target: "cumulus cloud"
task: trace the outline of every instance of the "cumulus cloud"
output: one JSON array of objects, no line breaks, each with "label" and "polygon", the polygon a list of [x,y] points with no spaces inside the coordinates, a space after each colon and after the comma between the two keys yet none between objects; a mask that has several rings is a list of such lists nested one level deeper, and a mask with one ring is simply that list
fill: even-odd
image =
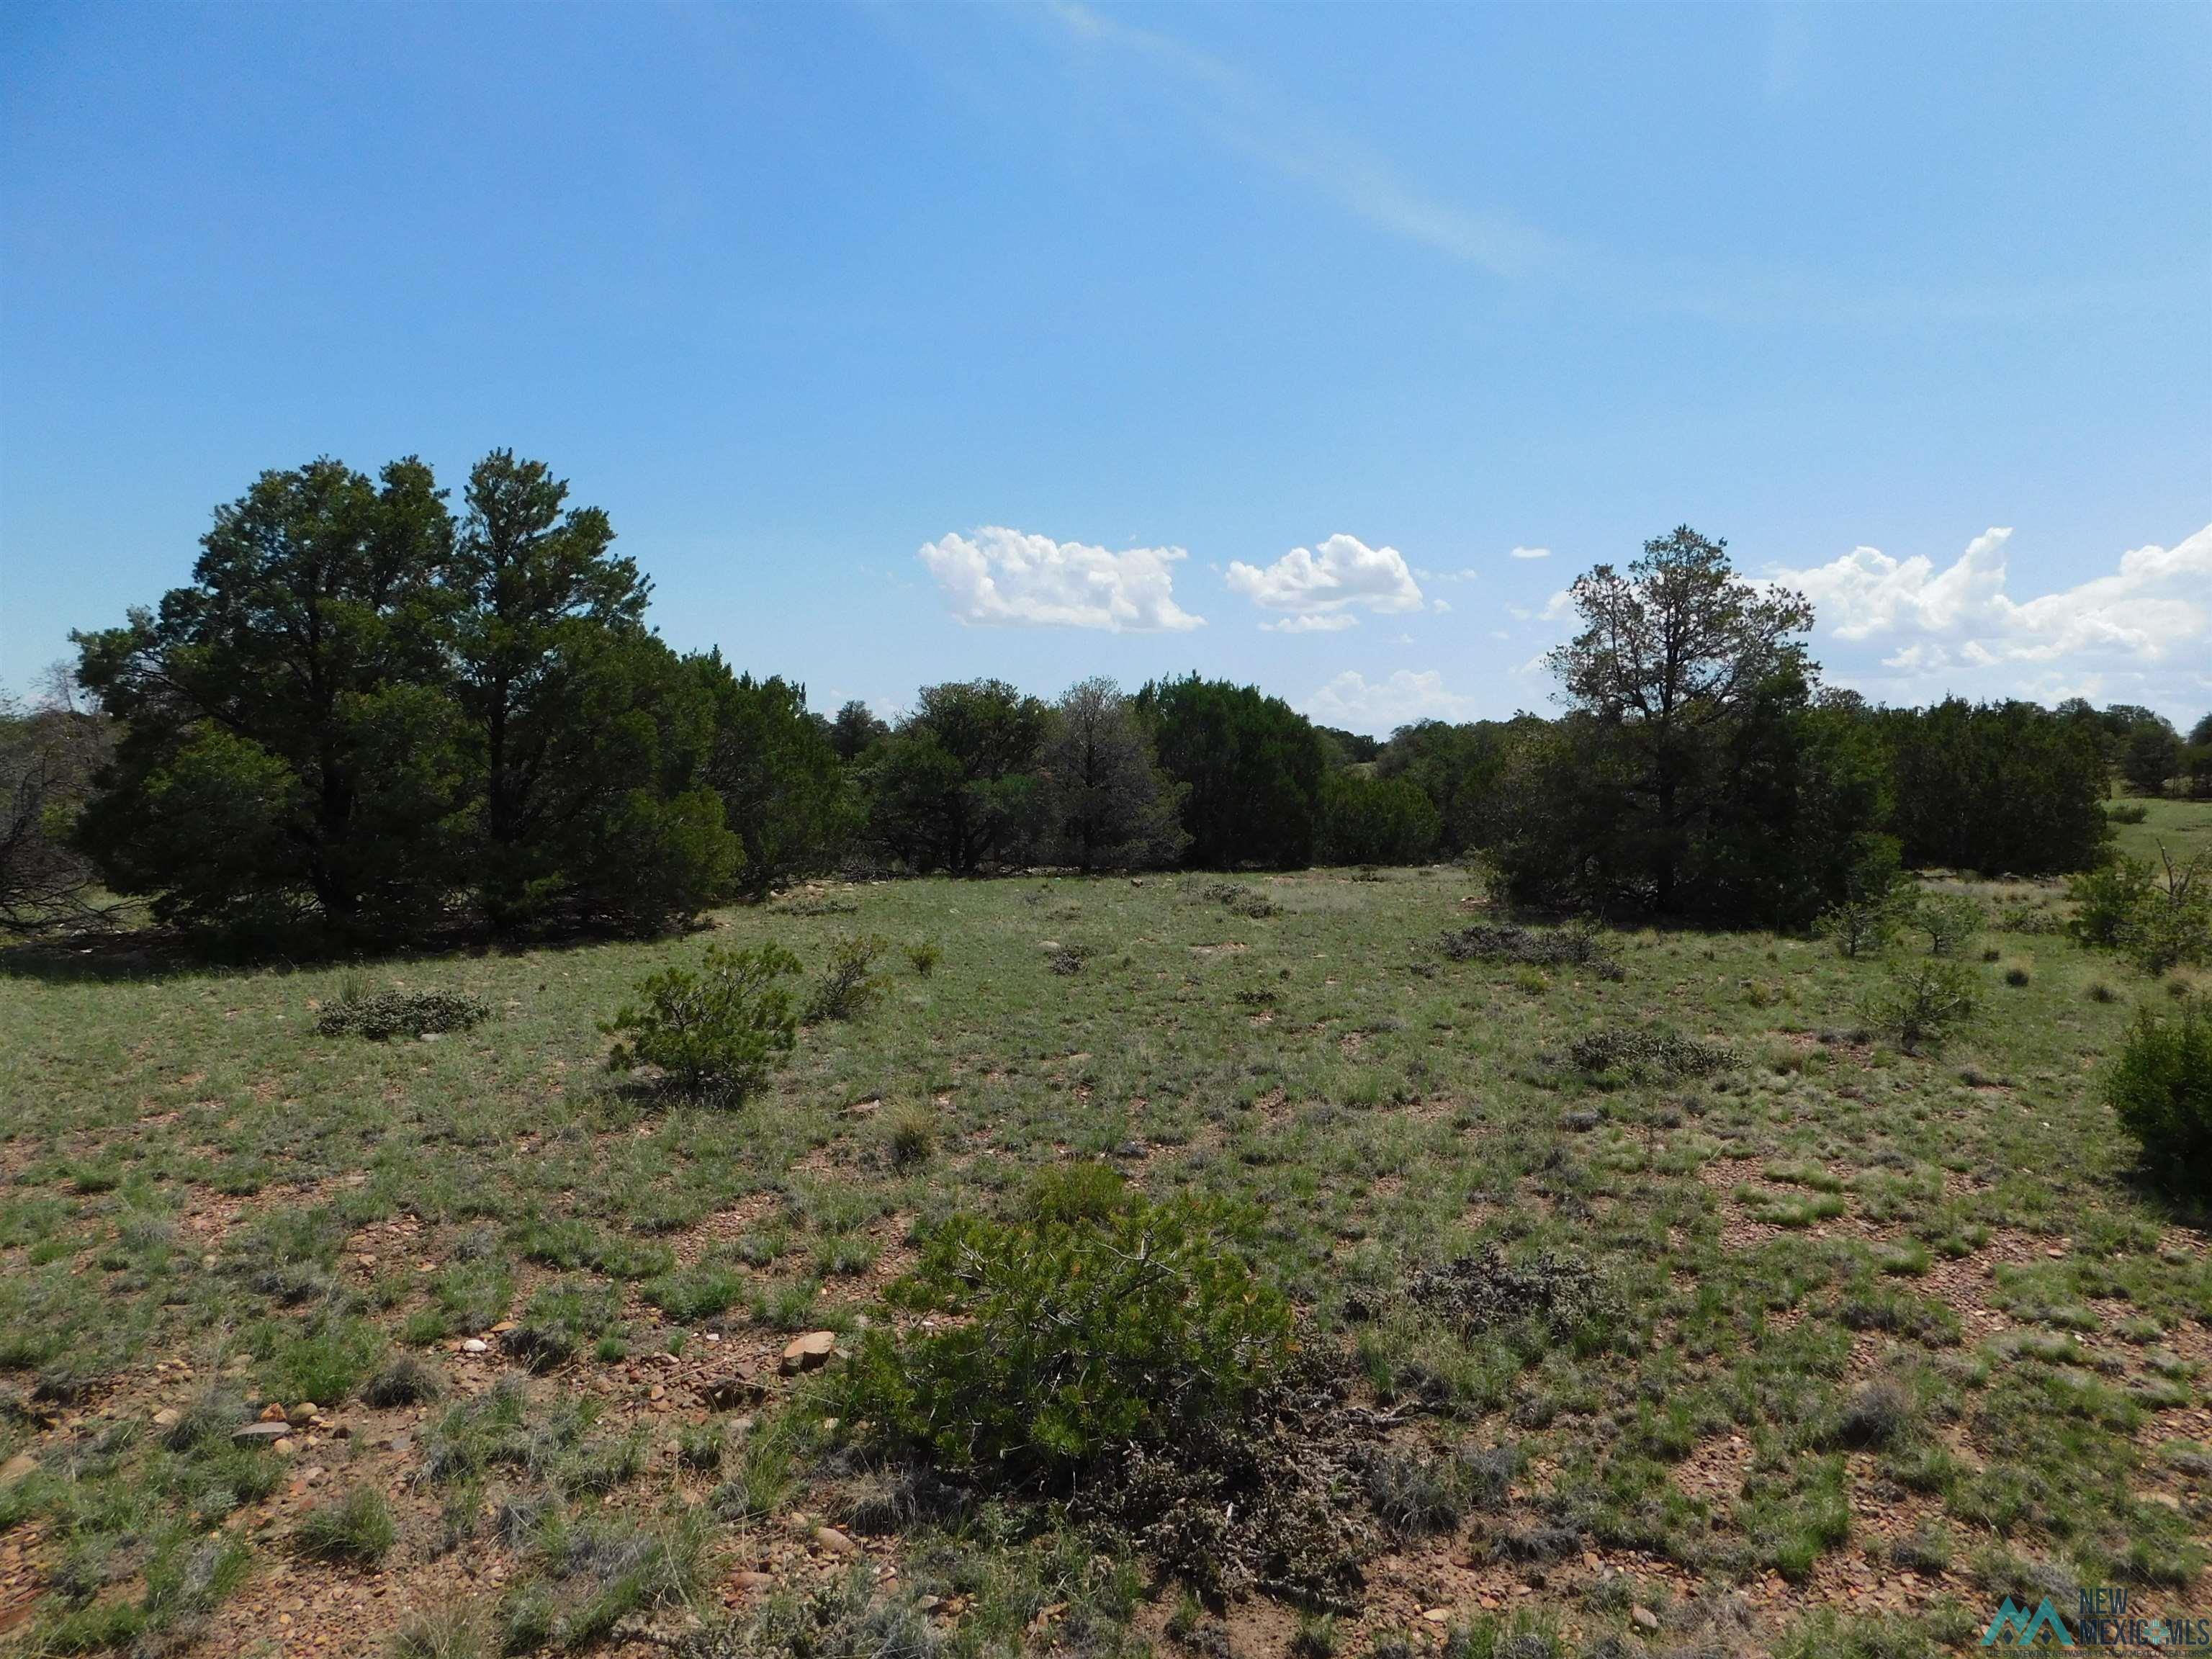
[{"label": "cumulus cloud", "polygon": [[1510,556],[1517,560],[1540,560],[1552,557],[1552,550],[1547,547],[1530,547],[1516,545],[1510,550]]},{"label": "cumulus cloud", "polygon": [[1403,556],[1392,547],[1370,548],[1352,536],[1337,533],[1321,544],[1317,551],[1296,547],[1265,568],[1236,561],[1226,572],[1227,585],[1263,609],[1301,616],[1340,616],[1347,620],[1334,626],[1350,626],[1355,610],[1389,614],[1420,610],[1424,595]]},{"label": "cumulus cloud", "polygon": [[1384,679],[1371,682],[1358,671],[1346,670],[1311,695],[1303,710],[1318,723],[1382,736],[1401,726],[1430,717],[1459,721],[1478,717],[1476,699],[1448,691],[1439,672],[1399,670]]},{"label": "cumulus cloud", "polygon": [[921,548],[918,556],[944,591],[953,614],[964,623],[988,625],[1054,625],[1110,631],[1182,631],[1201,626],[1204,619],[1179,608],[1172,595],[1172,567],[1188,556],[1181,547],[1139,548],[1119,552],[1000,526],[984,526],[969,537],[952,533]]},{"label": "cumulus cloud", "polygon": [[1923,555],[1899,559],[1863,545],[1821,566],[1771,571],[1773,580],[1803,592],[1815,607],[1817,635],[1844,646],[1838,678],[1850,679],[1851,647],[1860,647],[1889,678],[1896,695],[1920,697],[1954,689],[1985,694],[2035,696],[2054,684],[2108,684],[2187,709],[2212,685],[2203,671],[2204,647],[2212,646],[2212,524],[2170,547],[2151,544],[2124,551],[2109,573],[2054,592],[2018,599],[2008,592],[2010,528],[1993,527],[1972,540],[1957,559],[1941,568]]},{"label": "cumulus cloud", "polygon": [[1304,613],[1260,623],[1261,630],[1290,634],[1334,632],[1358,626],[1358,617],[1346,611]]}]

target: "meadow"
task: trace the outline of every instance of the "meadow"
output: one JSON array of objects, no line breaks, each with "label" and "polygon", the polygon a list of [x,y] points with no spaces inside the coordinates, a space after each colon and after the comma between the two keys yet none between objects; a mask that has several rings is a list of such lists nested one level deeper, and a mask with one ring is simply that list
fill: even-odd
[{"label": "meadow", "polygon": [[[12,956],[0,986],[0,1646],[220,1655],[827,1654],[1906,1654],[1974,1646],[1998,1603],[2124,1586],[2137,1613],[2203,1613],[2212,1497],[2212,1267],[2202,1218],[2156,1195],[2096,1086],[2134,1010],[2177,990],[2067,937],[2058,884],[1976,883],[1978,1014],[1950,1040],[1905,1054],[1866,1012],[1894,962],[1767,933],[1601,929],[1567,960],[1522,947],[1455,958],[1444,936],[1506,919],[1479,871],[1437,868],[808,884],[685,937],[231,972],[77,947]],[[829,1389],[863,1333],[915,1319],[884,1297],[948,1216],[1006,1213],[1046,1170],[1105,1166],[1147,1194],[1208,1194],[1242,1215],[1256,1271],[1298,1310],[1300,1352],[1332,1380],[1323,1406],[1280,1431],[1346,1528],[1330,1594],[1260,1583],[1210,1596],[1073,1493],[974,1493],[857,1455]],[[852,1018],[812,1024],[768,1088],[731,1108],[610,1073],[605,1022],[652,969],[771,939],[812,970],[851,935],[884,939],[882,994]],[[318,1034],[317,1016],[351,990],[465,992],[490,1005],[488,1023],[416,1040]],[[2122,848],[2203,848],[2212,807],[2157,801]],[[1425,1291],[1453,1275],[1526,1308],[1486,1325]],[[797,1334],[837,1336],[820,1370],[781,1360]]]}]

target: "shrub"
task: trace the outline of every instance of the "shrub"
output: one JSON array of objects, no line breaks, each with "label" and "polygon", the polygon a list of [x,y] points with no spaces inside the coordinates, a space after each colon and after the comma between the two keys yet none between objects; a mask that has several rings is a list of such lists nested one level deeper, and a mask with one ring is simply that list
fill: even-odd
[{"label": "shrub", "polygon": [[343,988],[338,998],[318,1015],[314,1029],[323,1036],[354,1035],[380,1041],[400,1036],[415,1036],[466,1030],[491,1018],[492,1009],[483,1000],[470,994],[444,990],[392,991],[370,995],[350,983]]},{"label": "shrub", "polygon": [[2143,823],[2148,817],[2148,806],[2142,802],[2118,802],[2105,807],[2105,815],[2110,822],[2116,824],[2133,825]]},{"label": "shrub", "polygon": [[844,1414],[872,1424],[880,1436],[984,1479],[1021,1483],[1065,1477],[1137,1444],[1167,1443],[1233,1416],[1290,1355],[1291,1326],[1285,1299],[1258,1279],[1231,1239],[1222,1212],[1186,1199],[1158,1205],[1131,1196],[1094,1218],[1000,1221],[956,1214],[927,1241],[915,1271],[892,1289],[893,1303],[909,1310],[950,1316],[951,1325],[899,1336],[872,1328],[842,1382]]},{"label": "shrub", "polygon": [[875,970],[876,963],[888,947],[885,940],[872,935],[847,935],[832,944],[826,964],[811,990],[804,1019],[809,1024],[855,1018],[881,994],[885,981]]},{"label": "shrub", "polygon": [[2123,1127],[2141,1142],[2146,1160],[2158,1182],[2179,1194],[2201,1197],[2212,1188],[2212,1008],[2194,999],[2162,1020],[2148,1007],[2140,1010],[2106,1085],[2106,1095]]},{"label": "shrub", "polygon": [[1453,961],[1498,960],[1544,966],[1566,965],[1589,968],[1597,977],[1617,981],[1627,976],[1620,963],[1602,948],[1598,933],[1584,926],[1542,932],[1511,925],[1479,924],[1443,934],[1440,943],[1443,953]]},{"label": "shrub", "polygon": [[655,1066],[690,1091],[740,1101],[760,1086],[775,1063],[794,1046],[798,1018],[782,980],[799,970],[795,957],[771,942],[735,952],[710,945],[698,972],[674,967],[647,977],[637,988],[643,1006],[627,1005],[603,1029],[610,1034],[629,1034],[610,1053],[609,1066],[621,1073],[641,1064]]},{"label": "shrub", "polygon": [[931,975],[942,958],[941,948],[933,941],[923,941],[906,946],[905,954],[913,970],[916,975],[926,977]]},{"label": "shrub", "polygon": [[1736,1060],[1728,1046],[1692,1039],[1662,1027],[1614,1027],[1583,1033],[1570,1042],[1570,1055],[1578,1068],[1595,1073],[1615,1069],[1643,1078],[1671,1079],[1706,1076],[1731,1067]]},{"label": "shrub", "polygon": [[1922,896],[1910,910],[1910,927],[1927,935],[1932,957],[1956,956],[1987,921],[1982,907],[1975,899],[1963,894],[1929,894]]},{"label": "shrub", "polygon": [[2072,931],[2085,943],[2124,951],[2147,972],[2161,973],[2179,963],[2212,960],[2212,855],[2202,854],[2179,864],[2163,854],[2163,872],[2145,861],[2124,858],[2069,882],[2069,895],[2076,906]]},{"label": "shrub", "polygon": [[2119,948],[2136,912],[2150,896],[2153,882],[2151,866],[2145,861],[2121,856],[2104,866],[2069,878],[2066,891],[2075,909],[2069,930],[2083,943],[2109,948]]},{"label": "shrub", "polygon": [[1923,1047],[1936,1048],[1973,1015],[1978,1001],[1978,982],[1971,967],[1950,960],[1922,960],[1893,969],[1884,986],[1867,998],[1861,1012],[1867,1024],[1892,1035],[1905,1054],[1918,1054]]},{"label": "shrub", "polygon": [[1510,1263],[1494,1245],[1415,1273],[1406,1286],[1411,1302],[1449,1319],[1465,1341],[1519,1330],[1563,1341],[1602,1346],[1626,1318],[1625,1304],[1613,1281],[1587,1261],[1568,1254],[1540,1253],[1520,1264]]},{"label": "shrub", "polygon": [[295,1530],[293,1541],[301,1553],[321,1560],[372,1565],[383,1559],[396,1540],[396,1528],[388,1504],[380,1492],[362,1486],[308,1513]]}]

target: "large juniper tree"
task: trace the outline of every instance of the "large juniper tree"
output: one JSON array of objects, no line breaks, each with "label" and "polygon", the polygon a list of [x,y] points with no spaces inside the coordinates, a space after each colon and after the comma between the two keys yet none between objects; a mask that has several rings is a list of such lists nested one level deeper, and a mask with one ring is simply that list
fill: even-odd
[{"label": "large juniper tree", "polygon": [[81,822],[81,836],[118,891],[152,895],[158,918],[226,930],[264,928],[315,915],[340,933],[377,936],[407,931],[444,901],[467,796],[464,731],[443,679],[440,646],[447,600],[440,583],[453,550],[450,520],[429,469],[412,458],[390,464],[376,481],[326,458],[299,469],[264,473],[243,498],[217,510],[189,586],[170,591],[155,610],[135,609],[124,627],[78,635],[81,682],[124,730],[116,760]]},{"label": "large juniper tree", "polygon": [[[1801,780],[1771,776],[1774,758],[1795,747],[1778,741],[1746,744],[1747,724],[1789,723],[1806,707],[1811,671],[1802,639],[1814,617],[1802,595],[1740,577],[1720,542],[1684,526],[1646,543],[1641,557],[1624,570],[1601,564],[1579,577],[1569,592],[1583,628],[1548,657],[1571,712],[1545,749],[1516,858],[1518,874],[1578,889],[1584,900],[1626,898],[1664,912],[1717,901],[1741,886],[1738,872],[1717,870],[1715,830],[1725,822],[1739,854],[1745,848],[1746,756],[1759,754],[1759,784],[1776,835],[1811,816],[1782,809]],[[1685,895],[1686,876],[1702,890]]]},{"label": "large juniper tree", "polygon": [[706,900],[740,857],[705,775],[713,741],[713,700],[643,622],[650,586],[631,560],[611,553],[615,533],[603,510],[565,506],[569,488],[544,465],[499,450],[473,468],[450,570],[457,696],[479,750],[482,798],[471,864],[473,881],[489,915],[502,927],[577,916],[651,928]]}]

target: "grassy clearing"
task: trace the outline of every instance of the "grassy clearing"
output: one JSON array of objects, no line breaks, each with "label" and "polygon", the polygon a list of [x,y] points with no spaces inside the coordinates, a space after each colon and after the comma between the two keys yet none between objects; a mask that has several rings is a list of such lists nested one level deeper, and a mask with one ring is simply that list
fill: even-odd
[{"label": "grassy clearing", "polygon": [[[924,881],[798,893],[683,941],[386,962],[343,969],[102,977],[97,957],[0,978],[0,1601],[35,1652],[168,1638],[211,1653],[278,1652],[276,1633],[418,1653],[560,1650],[697,1626],[697,1652],[848,1651],[862,1630],[963,1652],[1168,1650],[1379,1652],[1481,1642],[1858,1652],[1843,1609],[1890,1614],[1892,1643],[1976,1636],[2000,1595],[2126,1583],[2146,1607],[2199,1605],[2212,1474],[2212,1269],[2198,1226],[2144,1189],[2093,1081],[2154,981],[2034,923],[1990,932],[1953,958],[1974,976],[1978,1013],[1941,1046],[1909,1055],[1863,1024],[1889,966],[1809,941],[1644,931],[1606,935],[1600,973],[1583,951],[1447,954],[1438,939],[1491,916],[1460,871],[1239,879]],[[1096,1516],[973,1493],[924,1467],[875,1463],[823,1423],[775,1362],[791,1333],[907,1322],[882,1298],[930,1231],[958,1211],[1006,1217],[1041,1169],[1105,1161],[1141,1190],[1249,1206],[1257,1265],[1305,1319],[1301,1341],[1354,1367],[1338,1416],[1379,1426],[1341,1464],[1375,1530],[1357,1593],[1341,1605],[1182,1604]],[[608,1074],[604,1022],[647,973],[772,940],[816,976],[847,938],[883,939],[872,1004],[805,1025],[789,1063],[734,1109]],[[493,1013],[472,1027],[379,1042],[316,1026],[346,990],[465,994]],[[2123,838],[2202,836],[2212,812],[2157,802]],[[2053,888],[1951,883],[2007,915],[2050,911]]]}]

